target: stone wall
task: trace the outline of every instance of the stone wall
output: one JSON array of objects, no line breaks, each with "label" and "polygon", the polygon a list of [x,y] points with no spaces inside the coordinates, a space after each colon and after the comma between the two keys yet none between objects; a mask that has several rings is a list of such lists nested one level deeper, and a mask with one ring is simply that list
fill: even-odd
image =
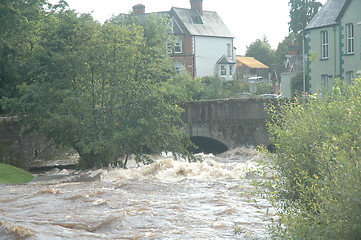
[{"label": "stone wall", "polygon": [[244,99],[212,100],[213,101],[197,101],[188,103],[185,107],[185,111],[183,115],[183,120],[188,124],[187,133],[192,137],[198,136],[211,138],[219,141],[231,148],[239,146],[256,146],[261,144],[268,146],[270,142],[268,132],[266,126],[266,120],[267,116],[265,108],[268,104],[274,104],[275,102],[270,99],[258,98],[246,98]]},{"label": "stone wall", "polygon": [[36,157],[36,153],[49,144],[45,137],[37,134],[25,135],[23,133],[24,127],[20,123],[18,117],[0,117],[0,163],[5,163],[10,164],[28,171],[30,167],[30,162]]}]

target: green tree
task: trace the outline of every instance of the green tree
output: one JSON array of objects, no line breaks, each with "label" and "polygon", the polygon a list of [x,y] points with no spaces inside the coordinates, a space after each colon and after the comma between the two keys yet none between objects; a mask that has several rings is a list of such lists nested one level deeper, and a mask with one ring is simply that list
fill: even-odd
[{"label": "green tree", "polygon": [[[303,73],[297,73],[297,75],[292,78],[291,81],[291,91],[292,97],[295,97],[300,95],[303,91],[304,85],[303,81],[304,81],[303,77]],[[307,82],[306,85],[307,87]],[[307,93],[307,88],[306,91]]]},{"label": "green tree", "polygon": [[289,28],[290,32],[291,32],[297,36],[299,35],[317,13],[322,6],[322,4],[316,0],[291,0],[289,1],[290,11],[290,17]]},{"label": "green tree", "polygon": [[360,124],[361,108],[361,79],[355,81],[354,85],[349,86],[340,80],[330,93],[324,93],[322,98],[313,98],[306,100],[280,103],[278,107],[272,109],[269,129],[272,136],[272,141],[276,147],[276,154],[271,157],[276,181],[272,181],[271,193],[280,218],[280,225],[276,229],[279,239],[346,239],[355,240],[360,238],[361,230],[361,156],[360,152],[361,146],[360,136],[361,130]]},{"label": "green tree", "polygon": [[4,0],[0,2],[0,88],[0,115],[4,111],[1,103],[2,99],[15,97],[18,93],[17,86],[23,83],[31,83],[37,76],[37,72],[39,68],[37,64],[39,62],[34,58],[34,54],[38,49],[39,35],[43,26],[43,20],[47,13],[45,10],[46,2],[43,0],[28,1],[24,0]]},{"label": "green tree", "polygon": [[[85,168],[102,167],[111,164],[119,164],[118,160],[121,155],[138,154],[149,152],[171,151],[176,153],[185,154],[185,146],[190,142],[181,129],[182,123],[180,116],[182,110],[179,105],[191,98],[191,93],[186,91],[193,82],[189,75],[177,75],[174,70],[173,63],[166,54],[167,38],[165,21],[158,20],[156,25],[145,21],[149,29],[133,23],[125,24],[116,24],[109,22],[101,25],[86,14],[80,15],[71,10],[62,9],[51,15],[47,21],[47,27],[42,34],[42,52],[37,56],[41,60],[42,72],[41,77],[36,83],[22,86],[22,97],[15,104],[15,109],[33,130],[47,135],[58,143],[70,146],[80,154],[80,167]],[[146,33],[151,27],[155,28],[152,34],[152,40]]]},{"label": "green tree", "polygon": [[270,67],[274,65],[275,57],[275,52],[271,47],[266,37],[262,38],[264,39],[258,39],[253,42],[248,46],[247,47],[245,56],[249,57],[253,57],[259,61]]}]

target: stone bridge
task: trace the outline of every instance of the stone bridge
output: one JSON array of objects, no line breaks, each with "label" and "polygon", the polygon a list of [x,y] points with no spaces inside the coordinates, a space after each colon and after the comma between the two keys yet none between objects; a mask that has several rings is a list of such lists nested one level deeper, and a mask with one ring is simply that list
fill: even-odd
[{"label": "stone bridge", "polygon": [[[239,99],[198,101],[187,103],[184,107],[185,111],[182,117],[188,126],[186,130],[194,143],[199,147],[197,151],[201,151],[211,153],[219,153],[240,146],[256,146],[262,144],[268,147],[269,143],[269,139],[265,123],[266,119],[265,106],[270,103],[270,99],[250,98],[246,99]],[[23,129],[19,122],[17,117],[0,117],[0,162],[7,163],[29,170],[29,163],[33,160],[37,153],[48,147],[49,143],[45,137],[38,135],[22,136]]]},{"label": "stone bridge", "polygon": [[258,98],[246,98],[242,99],[232,99],[220,100],[200,101],[190,102],[184,106],[183,120],[188,124],[186,131],[189,135],[194,143],[199,146],[200,151],[217,153],[222,152],[228,149],[240,146],[256,146],[261,144],[267,147],[270,143],[268,132],[266,126],[266,121],[267,115],[265,111],[266,104],[275,103],[272,99]]},{"label": "stone bridge", "polygon": [[52,142],[47,141],[45,137],[40,135],[35,134],[27,135],[22,134],[24,129],[19,122],[18,117],[14,116],[15,117],[0,117],[0,163],[5,163],[13,165],[24,169],[29,170],[31,160],[33,160],[37,152],[48,147]]}]

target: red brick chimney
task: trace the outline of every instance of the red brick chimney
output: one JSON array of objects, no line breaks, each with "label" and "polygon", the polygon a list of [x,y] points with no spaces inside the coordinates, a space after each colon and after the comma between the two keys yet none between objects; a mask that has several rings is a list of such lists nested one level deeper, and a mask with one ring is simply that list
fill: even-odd
[{"label": "red brick chimney", "polygon": [[288,48],[288,55],[297,55],[297,47],[294,42],[295,41],[292,41]]},{"label": "red brick chimney", "polygon": [[145,14],[145,5],[141,4],[136,4],[138,5],[133,6],[133,13],[134,15],[138,15]]},{"label": "red brick chimney", "polygon": [[191,5],[191,9],[193,10],[197,10],[202,16],[203,14],[203,0],[190,0]]}]

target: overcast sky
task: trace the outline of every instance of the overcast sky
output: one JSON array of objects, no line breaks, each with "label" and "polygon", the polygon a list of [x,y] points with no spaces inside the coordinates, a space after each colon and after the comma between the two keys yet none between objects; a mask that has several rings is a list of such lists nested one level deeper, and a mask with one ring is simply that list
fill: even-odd
[{"label": "overcast sky", "polygon": [[[235,45],[237,49],[237,54],[242,55],[250,44],[255,40],[266,36],[273,48],[277,48],[278,43],[282,41],[288,34],[289,11],[288,0],[223,0],[219,1],[215,0],[203,0],[203,9],[209,11],[216,11],[220,16],[236,38],[235,39]],[[168,11],[173,7],[190,8],[190,4],[189,0],[66,0],[71,8],[82,13],[92,13],[94,18],[102,22],[114,15],[121,13],[129,13],[134,5],[140,3],[146,6],[146,12]],[[324,4],[327,0],[318,0]],[[53,3],[58,1],[58,0],[49,0]]]}]

